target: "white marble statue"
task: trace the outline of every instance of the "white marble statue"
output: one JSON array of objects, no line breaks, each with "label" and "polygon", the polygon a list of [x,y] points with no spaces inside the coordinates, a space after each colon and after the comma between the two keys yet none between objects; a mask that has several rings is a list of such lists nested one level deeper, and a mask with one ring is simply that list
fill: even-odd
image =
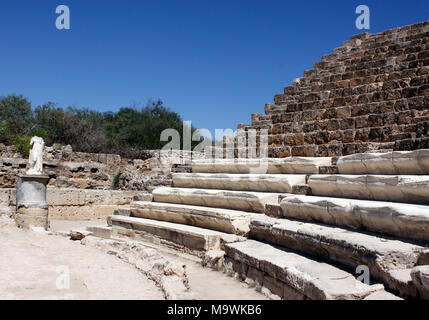
[{"label": "white marble statue", "polygon": [[42,175],[43,173],[43,149],[45,144],[43,139],[39,137],[35,136],[31,139],[30,144],[29,167],[28,172],[27,170],[27,175]]}]

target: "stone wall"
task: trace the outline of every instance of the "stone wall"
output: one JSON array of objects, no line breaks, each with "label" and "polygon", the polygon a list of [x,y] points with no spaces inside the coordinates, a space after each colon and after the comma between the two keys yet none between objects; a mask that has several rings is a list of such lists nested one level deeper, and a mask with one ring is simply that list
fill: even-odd
[{"label": "stone wall", "polygon": [[[73,152],[70,146],[55,145],[51,147],[46,147],[44,153],[44,173],[50,176],[48,187],[47,198],[50,219],[81,219],[102,218],[112,214],[117,209],[129,207],[130,202],[134,199],[149,201],[152,199],[151,191],[158,186],[171,186],[171,172],[183,170],[182,166],[187,167],[193,154],[188,152],[173,151],[168,154],[163,154],[158,150],[148,150],[148,159],[144,160],[140,159],[131,160],[122,158],[118,155],[108,154],[97,154]],[[0,205],[10,207],[14,213],[16,204],[16,194],[15,189],[19,175],[26,173],[28,160],[22,158],[13,146],[0,145]],[[113,178],[119,171],[122,173],[119,182],[119,190],[111,190]]]},{"label": "stone wall", "polygon": [[[88,219],[105,217],[112,214],[116,209],[127,208],[133,199],[148,201],[152,199],[151,191],[159,186],[171,186],[172,181],[171,176],[172,172],[190,172],[190,159],[203,157],[202,153],[175,151],[163,153],[158,150],[147,150],[147,160],[137,159],[123,159],[119,155],[107,154],[97,154],[74,152],[70,146],[53,145],[44,149],[44,173],[50,176],[48,186],[47,199],[50,219]],[[13,146],[0,145],[0,206],[9,207],[15,212],[16,200],[15,188],[19,175],[26,173],[28,159],[23,159]],[[119,190],[111,190],[114,177],[120,171]]]},{"label": "stone wall", "polygon": [[[64,146],[58,144],[54,144],[51,146],[46,146],[44,150],[44,160],[49,161],[56,161],[87,162],[91,161],[100,163],[105,164],[119,164],[123,160],[119,155],[111,154],[86,153],[80,152],[74,152],[70,145]],[[7,146],[3,144],[0,144],[0,152],[2,157],[7,158],[22,158],[22,155],[18,152],[14,146]]]},{"label": "stone wall", "polygon": [[337,156],[383,149],[396,150],[409,150],[429,148],[429,21],[390,30],[375,34],[364,33],[353,36],[330,54],[322,57],[321,61],[314,64],[314,69],[305,71],[303,78],[293,80],[293,85],[284,88],[284,93],[274,96],[274,104],[265,105],[265,114],[253,114],[251,125],[240,124],[237,128],[245,131],[267,129],[269,149],[268,153],[270,157],[305,156]]},{"label": "stone wall", "polygon": [[[72,147],[55,144],[51,147],[46,147],[44,153],[44,171],[50,178],[48,187],[59,188],[98,189],[110,189],[115,176],[120,170],[121,176],[118,189],[125,190],[151,191],[158,186],[171,186],[171,172],[181,170],[180,166],[189,164],[191,157],[200,157],[200,154],[188,152],[173,151],[168,155],[163,154],[158,150],[147,150],[148,157],[146,160],[138,159],[125,159],[117,155],[73,152]],[[22,158],[13,146],[5,146],[0,144],[0,188],[15,188],[19,174],[24,174],[27,169],[28,160]]]},{"label": "stone wall", "polygon": [[[69,220],[78,219],[103,218],[113,214],[115,210],[122,208],[128,208],[133,199],[145,201],[151,201],[152,195],[148,193],[136,191],[106,190],[63,189],[49,188],[47,194],[47,201],[49,205],[49,219],[64,219]],[[9,206],[15,213],[16,199],[16,193],[15,189],[0,189],[0,202],[2,206]]]}]

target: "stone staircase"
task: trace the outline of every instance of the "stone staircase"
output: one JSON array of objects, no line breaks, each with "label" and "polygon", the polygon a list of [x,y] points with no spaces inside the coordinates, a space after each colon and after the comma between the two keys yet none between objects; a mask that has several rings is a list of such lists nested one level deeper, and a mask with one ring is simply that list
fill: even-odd
[{"label": "stone staircase", "polygon": [[320,62],[316,62],[313,69],[304,71],[303,77],[294,80],[292,85],[285,87],[283,92],[274,96],[274,103],[265,104],[265,113],[252,115],[250,124],[238,124],[236,137],[227,137],[224,141],[224,147],[233,148],[232,153],[244,152],[245,155],[247,150],[239,150],[240,146],[239,140],[247,135],[251,131],[267,130],[268,157],[281,158],[292,156],[340,156],[386,149],[403,151],[429,148],[428,116],[429,104],[429,20],[416,24],[388,30],[375,34],[364,33],[353,36],[330,54],[323,56]]},{"label": "stone staircase", "polygon": [[[243,280],[283,299],[381,299],[420,298],[426,296],[423,288],[412,281],[411,272],[414,267],[429,264],[429,205],[429,150],[357,154],[336,158],[299,158],[269,159],[265,162],[254,159],[195,160],[192,164],[192,173],[173,173],[173,187],[161,187],[153,191],[153,201],[134,201],[128,210],[120,210],[108,219],[109,228],[91,229],[92,233],[119,239],[134,239],[166,246],[196,255],[205,263],[239,277]],[[363,270],[367,270],[370,282],[364,283],[357,279]],[[328,167],[338,174],[321,174]]]}]

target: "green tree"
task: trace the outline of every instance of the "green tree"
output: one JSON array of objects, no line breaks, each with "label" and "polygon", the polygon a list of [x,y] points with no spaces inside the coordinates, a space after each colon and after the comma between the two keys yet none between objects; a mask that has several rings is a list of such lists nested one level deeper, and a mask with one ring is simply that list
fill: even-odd
[{"label": "green tree", "polygon": [[[29,137],[36,135],[45,139],[47,146],[55,143],[70,144],[75,151],[101,153],[116,153],[127,158],[137,158],[146,159],[148,155],[144,150],[161,148],[168,142],[160,141],[161,133],[166,129],[176,129],[183,140],[183,122],[179,114],[163,106],[163,101],[149,101],[143,108],[136,105],[129,107],[122,108],[117,112],[100,112],[85,108],[74,108],[70,107],[63,109],[53,102],[49,102],[35,108],[33,112],[29,101],[21,95],[13,94],[0,99],[0,142],[8,144],[14,144],[25,157],[28,153],[28,145]],[[192,142],[193,147],[200,142]],[[196,130],[192,126],[191,133]]]},{"label": "green tree", "polygon": [[133,148],[146,149],[159,149],[167,143],[159,140],[162,131],[169,128],[174,129],[181,133],[183,124],[180,115],[164,107],[162,101],[159,100],[155,102],[149,101],[146,106],[139,110],[135,107],[121,108],[119,112],[115,114],[105,114],[105,130],[109,139],[109,145],[114,146],[125,144]]},{"label": "green tree", "polygon": [[46,132],[46,142],[48,145],[54,143],[63,143],[66,141],[65,132],[65,124],[66,114],[62,108],[57,107],[57,103],[49,102],[48,103],[37,107],[34,111],[34,120],[37,127],[38,128]]},{"label": "green tree", "polygon": [[31,107],[31,103],[25,98],[21,95],[12,94],[5,97],[0,98],[0,121],[4,121],[9,124],[13,123],[13,127],[18,131],[17,134],[28,133],[31,129],[33,115]]}]

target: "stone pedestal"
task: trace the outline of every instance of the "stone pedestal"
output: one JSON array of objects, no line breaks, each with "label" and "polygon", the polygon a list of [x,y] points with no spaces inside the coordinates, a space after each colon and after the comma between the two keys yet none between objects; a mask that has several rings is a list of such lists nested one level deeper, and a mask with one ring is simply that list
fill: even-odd
[{"label": "stone pedestal", "polygon": [[23,228],[29,228],[30,226],[43,227],[46,231],[49,227],[48,212],[48,205],[46,199],[46,194],[47,190],[46,188],[49,178],[48,176],[40,175],[21,175],[18,180],[16,196],[16,208],[15,221],[18,227]]}]

